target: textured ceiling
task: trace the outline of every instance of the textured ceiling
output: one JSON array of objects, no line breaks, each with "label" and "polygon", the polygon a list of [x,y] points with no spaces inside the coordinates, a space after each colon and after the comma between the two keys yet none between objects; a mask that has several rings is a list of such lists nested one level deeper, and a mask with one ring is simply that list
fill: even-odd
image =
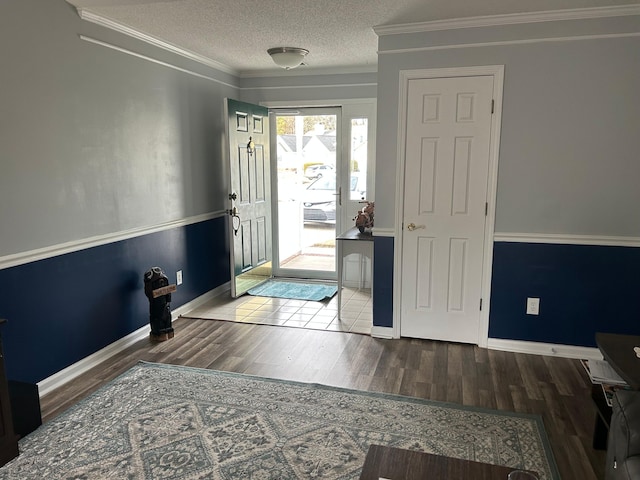
[{"label": "textured ceiling", "polygon": [[310,50],[304,66],[296,69],[310,72],[315,69],[375,69],[377,62],[377,37],[372,28],[379,25],[389,25],[480,16],[618,5],[636,4],[637,0],[486,0],[481,2],[465,0],[182,0],[66,0],[72,5],[225,65],[241,74],[269,70],[278,71],[265,51],[269,48],[280,46],[302,47]]}]

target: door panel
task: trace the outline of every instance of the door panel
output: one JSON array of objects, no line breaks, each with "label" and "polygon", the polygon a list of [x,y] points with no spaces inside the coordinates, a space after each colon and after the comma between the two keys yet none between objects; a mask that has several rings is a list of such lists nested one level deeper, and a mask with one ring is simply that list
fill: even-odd
[{"label": "door panel", "polygon": [[401,335],[405,336],[471,343],[478,343],[487,194],[493,77],[488,76],[409,80],[408,91],[403,228],[401,314]]},{"label": "door panel", "polygon": [[228,119],[227,132],[230,172],[230,185],[231,189],[229,193],[231,245],[231,293],[233,297],[240,295],[271,277],[272,266],[271,207],[268,117],[268,110],[263,107],[227,99],[225,105]]}]

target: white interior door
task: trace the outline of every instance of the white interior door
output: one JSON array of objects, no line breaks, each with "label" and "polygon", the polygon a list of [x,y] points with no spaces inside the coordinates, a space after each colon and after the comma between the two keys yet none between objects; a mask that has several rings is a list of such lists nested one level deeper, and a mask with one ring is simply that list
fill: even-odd
[{"label": "white interior door", "polygon": [[405,178],[402,247],[401,336],[433,339],[478,344],[479,333],[490,147],[493,83],[492,75],[446,78],[410,79],[408,83],[405,158]]}]

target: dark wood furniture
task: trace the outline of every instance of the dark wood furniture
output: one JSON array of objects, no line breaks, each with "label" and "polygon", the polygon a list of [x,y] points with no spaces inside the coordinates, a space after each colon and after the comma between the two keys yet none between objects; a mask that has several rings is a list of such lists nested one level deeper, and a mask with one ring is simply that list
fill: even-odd
[{"label": "dark wood furniture", "polygon": [[[635,355],[634,347],[640,346],[640,336],[603,333],[596,333],[596,343],[604,358],[615,371],[634,390],[640,390],[640,359]],[[594,449],[603,450],[607,449],[607,437],[613,409],[607,403],[601,385],[592,385],[592,397],[597,409],[594,429],[593,444]]]},{"label": "dark wood furniture", "polygon": [[[7,379],[5,371],[4,360],[4,356],[2,348],[2,341],[0,332],[0,467],[18,455],[18,438],[14,431],[13,426],[11,409],[9,397],[9,391]],[[6,323],[6,320],[0,318],[0,326]]]},{"label": "dark wood furniture", "polygon": [[39,392],[37,384],[9,380],[9,391],[14,431],[21,439],[38,428],[42,423],[40,404],[39,397]]},{"label": "dark wood furniture", "polygon": [[612,414],[612,408],[608,405],[603,391],[601,385],[597,384],[592,385],[592,399],[595,403],[597,412],[596,414],[592,444],[593,448],[597,450],[606,450],[608,433]]},{"label": "dark wood furniture", "polygon": [[377,445],[371,445],[368,451],[362,471],[360,480],[378,480],[382,478],[394,480],[420,480],[429,479],[436,480],[440,479],[447,480],[465,479],[484,480],[506,480],[508,476],[515,469],[508,467],[488,464],[472,461],[453,458],[414,451]]},{"label": "dark wood furniture", "polygon": [[640,347],[640,336],[603,333],[596,333],[596,340],[597,345],[605,359],[610,365],[625,381],[634,390],[640,390],[640,359],[636,355],[633,347]]}]

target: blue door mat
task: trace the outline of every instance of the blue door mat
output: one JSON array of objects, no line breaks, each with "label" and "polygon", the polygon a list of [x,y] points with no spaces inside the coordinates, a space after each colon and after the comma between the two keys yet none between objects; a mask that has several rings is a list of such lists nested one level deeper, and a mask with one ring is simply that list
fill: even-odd
[{"label": "blue door mat", "polygon": [[249,290],[248,294],[255,296],[271,297],[312,301],[321,301],[325,299],[333,297],[337,292],[337,286],[334,284],[312,283],[307,283],[277,280],[270,280],[262,284]]}]

